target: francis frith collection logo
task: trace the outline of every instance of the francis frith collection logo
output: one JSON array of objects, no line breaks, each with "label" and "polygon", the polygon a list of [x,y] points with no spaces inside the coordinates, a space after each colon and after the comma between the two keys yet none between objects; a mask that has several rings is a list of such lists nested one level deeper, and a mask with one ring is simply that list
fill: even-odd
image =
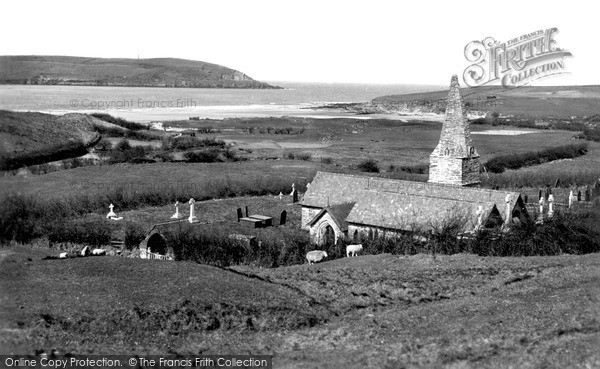
[{"label": "francis frith collection logo", "polygon": [[466,58],[471,64],[464,70],[463,77],[466,84],[472,87],[502,83],[504,87],[513,87],[525,85],[542,78],[566,73],[564,58],[572,55],[570,52],[557,47],[555,36],[558,31],[557,27],[539,30],[513,38],[505,42],[500,42],[491,37],[487,37],[481,41],[473,41],[466,45],[464,52]]}]

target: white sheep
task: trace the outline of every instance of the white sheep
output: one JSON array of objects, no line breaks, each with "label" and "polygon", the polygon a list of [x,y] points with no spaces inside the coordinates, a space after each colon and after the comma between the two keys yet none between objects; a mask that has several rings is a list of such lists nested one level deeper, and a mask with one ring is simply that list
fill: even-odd
[{"label": "white sheep", "polygon": [[309,265],[320,261],[324,258],[328,256],[326,252],[324,251],[318,250],[314,250],[316,251],[311,251],[306,254],[306,258],[308,261]]},{"label": "white sheep", "polygon": [[347,245],[346,247],[346,251],[347,257],[351,257],[350,256],[351,253],[354,258],[355,255],[363,250],[363,248],[362,244],[358,244],[356,245]]},{"label": "white sheep", "polygon": [[92,255],[106,255],[106,250],[102,249],[93,249],[92,251]]},{"label": "white sheep", "polygon": [[59,258],[62,259],[66,259],[68,254],[67,252],[63,252],[59,254]]}]

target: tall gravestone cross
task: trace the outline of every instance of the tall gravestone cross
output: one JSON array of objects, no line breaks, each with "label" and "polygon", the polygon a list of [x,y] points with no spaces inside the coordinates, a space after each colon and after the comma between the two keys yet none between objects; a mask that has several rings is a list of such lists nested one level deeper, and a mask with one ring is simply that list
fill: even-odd
[{"label": "tall gravestone cross", "polygon": [[194,208],[195,200],[192,198],[191,198],[188,203],[190,204],[190,214],[188,219],[189,223],[193,223],[193,222],[197,221],[197,219],[194,213]]},{"label": "tall gravestone cross", "polygon": [[280,200],[284,199],[283,198],[283,194],[284,193],[280,192],[279,197]]},{"label": "tall gravestone cross", "polygon": [[542,219],[543,219],[543,212],[544,198],[542,197],[540,197],[539,202],[539,218]]},{"label": "tall gravestone cross", "polygon": [[553,205],[554,201],[554,196],[551,194],[550,194],[548,199],[549,207],[548,213],[548,217],[552,217],[554,213]]}]

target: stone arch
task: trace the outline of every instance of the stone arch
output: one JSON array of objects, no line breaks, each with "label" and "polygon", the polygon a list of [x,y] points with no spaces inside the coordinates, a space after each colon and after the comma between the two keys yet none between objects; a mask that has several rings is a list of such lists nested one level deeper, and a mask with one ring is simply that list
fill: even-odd
[{"label": "stone arch", "polygon": [[148,238],[147,245],[148,251],[152,252],[153,253],[157,253],[162,255],[166,255],[167,251],[167,245],[165,237],[163,236],[159,233],[154,233]]}]

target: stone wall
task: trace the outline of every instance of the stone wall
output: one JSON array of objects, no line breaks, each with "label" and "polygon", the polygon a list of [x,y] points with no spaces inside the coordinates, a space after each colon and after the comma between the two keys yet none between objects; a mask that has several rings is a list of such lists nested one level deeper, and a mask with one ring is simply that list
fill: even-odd
[{"label": "stone wall", "polygon": [[310,228],[308,224],[322,209],[318,208],[314,208],[302,206],[301,223],[301,229],[305,230],[309,230]]}]

